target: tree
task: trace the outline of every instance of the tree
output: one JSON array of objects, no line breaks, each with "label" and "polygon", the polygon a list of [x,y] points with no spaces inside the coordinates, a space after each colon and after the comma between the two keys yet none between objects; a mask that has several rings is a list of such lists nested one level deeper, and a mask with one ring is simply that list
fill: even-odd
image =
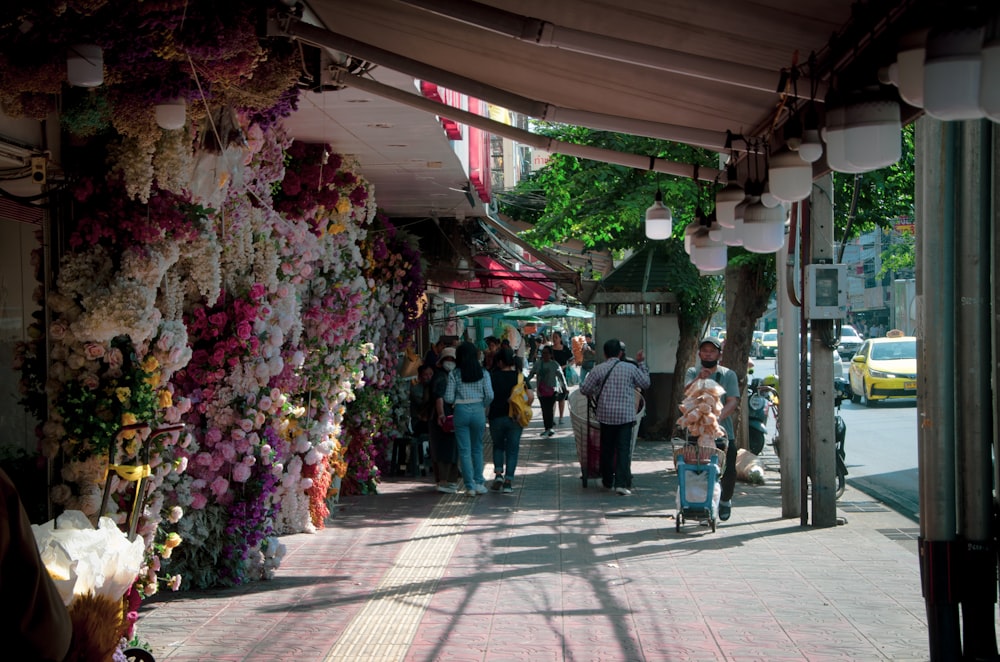
[{"label": "tree", "polygon": [[[673,379],[673,408],[675,412],[682,396],[685,367],[694,363],[698,341],[718,299],[719,278],[701,277],[683,249],[683,229],[694,220],[696,207],[713,194],[713,187],[697,184],[693,180],[556,154],[545,168],[501,199],[501,211],[535,225],[524,237],[540,248],[573,237],[582,240],[588,248],[622,251],[645,244],[644,215],[658,187],[662,192],[664,203],[674,211],[674,233],[665,245],[673,291],[678,298],[678,323],[680,336]],[[726,281],[733,290],[732,300],[740,302],[727,312],[730,323],[725,364],[736,370],[744,384],[753,326],[763,313],[774,286],[773,258],[731,249]],[[540,125],[538,131],[567,142],[597,146],[627,153],[645,154],[708,167],[717,167],[718,154],[690,146],[634,136],[559,125]],[[731,358],[742,354],[742,362]]]}]

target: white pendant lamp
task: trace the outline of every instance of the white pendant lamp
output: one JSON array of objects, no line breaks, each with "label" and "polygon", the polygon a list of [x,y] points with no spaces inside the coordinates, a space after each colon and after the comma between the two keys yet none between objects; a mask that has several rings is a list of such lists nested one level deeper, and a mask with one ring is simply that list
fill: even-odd
[{"label": "white pendant lamp", "polygon": [[763,186],[763,190],[761,194],[761,201],[766,207],[773,208],[781,204],[782,200],[777,197],[771,192],[770,181],[766,180]]},{"label": "white pendant lamp", "polygon": [[734,214],[736,206],[742,202],[746,196],[744,189],[737,181],[737,172],[735,166],[728,166],[727,171],[727,185],[716,193],[716,207],[715,211],[717,220],[723,227],[732,228],[734,221]]},{"label": "white pendant lamp", "polygon": [[982,64],[983,26],[969,27],[934,29],[928,35],[924,68],[924,110],[933,117],[945,121],[968,120],[982,118],[983,112],[980,107],[980,83]]},{"label": "white pendant lamp", "polygon": [[980,82],[980,107],[986,117],[995,122],[1000,123],[1000,11],[987,24],[986,35],[981,53],[982,63]]},{"label": "white pendant lamp", "polygon": [[653,205],[648,208],[645,213],[645,233],[647,238],[655,240],[668,239],[672,233],[672,211],[662,203],[662,194],[658,187]]},{"label": "white pendant lamp", "polygon": [[[813,172],[811,164],[801,159],[798,153],[787,150],[783,150],[769,158],[768,177],[768,185],[771,194],[780,201],[786,201],[790,202],[802,200],[810,196],[812,188]],[[762,194],[760,203],[767,208],[772,209],[779,205],[769,205]]]},{"label": "white pendant lamp", "polygon": [[803,138],[798,150],[798,154],[801,159],[808,163],[813,163],[817,161],[822,157],[823,151],[823,143],[818,129],[814,128],[806,128],[803,133]]},{"label": "white pendant lamp", "polygon": [[922,108],[924,104],[924,65],[926,52],[927,28],[904,35],[900,40],[897,55],[897,60],[891,74],[898,88],[900,97],[911,106]]},{"label": "white pendant lamp", "polygon": [[154,112],[157,125],[166,130],[175,130],[183,128],[186,122],[186,104],[184,98],[179,98],[154,105]]},{"label": "white pendant lamp", "polygon": [[701,271],[711,272],[724,269],[727,263],[727,248],[725,244],[712,240],[710,236],[711,228],[707,230],[703,228],[692,236],[690,256],[692,263]]},{"label": "white pendant lamp", "polygon": [[755,253],[763,254],[775,252],[781,248],[784,243],[786,213],[784,207],[770,209],[761,204],[759,198],[751,200],[745,211],[742,231],[743,245],[746,250]]},{"label": "white pendant lamp", "polygon": [[902,131],[899,105],[897,101],[879,93],[857,97],[845,109],[845,120],[844,147],[846,160],[863,171],[870,171],[888,166],[898,161],[901,156]]},{"label": "white pendant lamp", "polygon": [[856,166],[847,159],[846,152],[846,129],[845,122],[846,108],[838,102],[828,102],[826,117],[826,123],[822,132],[828,165],[835,171],[845,173],[860,173],[862,169]]},{"label": "white pendant lamp", "polygon": [[744,214],[747,204],[746,200],[737,206],[734,215],[734,222],[733,227],[729,228],[723,227],[722,236],[722,242],[729,246],[735,247],[743,245],[743,234]]},{"label": "white pendant lamp", "polygon": [[701,228],[699,224],[695,222],[693,222],[685,227],[684,236],[684,250],[689,256],[691,253],[692,242],[694,236]]},{"label": "white pendant lamp", "polygon": [[69,48],[67,56],[67,80],[71,85],[79,87],[97,87],[103,84],[103,52],[100,46],[93,44],[77,44]]}]

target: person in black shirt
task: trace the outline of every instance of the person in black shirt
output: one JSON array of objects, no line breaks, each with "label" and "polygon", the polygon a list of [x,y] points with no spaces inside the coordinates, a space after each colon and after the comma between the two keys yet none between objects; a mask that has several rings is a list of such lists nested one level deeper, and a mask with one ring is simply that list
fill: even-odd
[{"label": "person in black shirt", "polygon": [[495,477],[490,489],[506,493],[512,493],[512,481],[516,471],[520,444],[523,428],[509,414],[509,398],[521,374],[517,369],[517,361],[512,349],[508,347],[499,350],[494,358],[494,368],[490,373],[494,395],[487,415],[493,446],[493,458]]},{"label": "person in black shirt", "polygon": [[[567,365],[573,362],[573,356],[572,349],[563,343],[562,333],[558,331],[552,331],[551,338],[552,343],[551,348],[552,358],[560,365],[565,375],[565,369]],[[566,403],[568,394],[565,388],[557,394],[557,399],[559,415],[558,423],[562,424],[565,412]]]}]

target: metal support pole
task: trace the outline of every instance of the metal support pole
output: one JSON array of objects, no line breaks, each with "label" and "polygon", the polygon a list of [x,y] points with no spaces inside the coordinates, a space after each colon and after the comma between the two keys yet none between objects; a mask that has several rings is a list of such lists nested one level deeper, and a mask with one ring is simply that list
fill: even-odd
[{"label": "metal support pole", "polygon": [[[809,471],[812,487],[812,525],[818,527],[828,527],[837,525],[836,508],[836,445],[834,423],[834,399],[833,350],[825,339],[833,340],[833,320],[810,320],[811,332],[811,369],[808,442],[810,463]],[[829,174],[814,182],[810,219],[811,263],[828,264],[834,263],[833,196],[833,177]]]},{"label": "metal support pole", "polygon": [[800,517],[802,510],[800,498],[800,429],[799,369],[796,361],[797,352],[792,345],[798,333],[798,308],[792,304],[788,290],[795,288],[794,283],[790,282],[789,275],[796,272],[796,255],[789,252],[789,243],[798,246],[798,238],[793,236],[776,255],[777,275],[777,316],[779,339],[776,360],[779,374],[781,378],[779,390],[779,419],[777,423],[780,447],[781,499],[783,518]]},{"label": "metal support pole", "polygon": [[[994,612],[997,599],[997,563],[993,514],[992,451],[993,403],[990,374],[982,360],[972,360],[961,349],[954,359],[957,387],[956,419],[957,467],[959,486],[959,537],[966,543],[958,577],[962,592],[963,651],[967,659],[997,659],[997,647]],[[990,249],[991,226],[990,199],[993,188],[991,139],[994,129],[989,121],[962,123],[961,195],[958,200],[957,235],[957,289],[955,301],[959,304],[956,334],[966,348],[987,348],[991,346]]]},{"label": "metal support pole", "polygon": [[922,586],[927,611],[930,655],[933,662],[961,659],[961,636],[959,624],[957,596],[953,588],[952,568],[957,557],[956,533],[955,388],[955,374],[949,370],[931,370],[926,368],[952,365],[956,340],[954,316],[955,288],[955,227],[956,175],[963,156],[958,144],[956,124],[921,118],[916,124],[915,212],[920,222],[916,249],[916,282],[918,306],[922,307],[917,335],[918,377],[918,438],[920,537],[919,543]]}]

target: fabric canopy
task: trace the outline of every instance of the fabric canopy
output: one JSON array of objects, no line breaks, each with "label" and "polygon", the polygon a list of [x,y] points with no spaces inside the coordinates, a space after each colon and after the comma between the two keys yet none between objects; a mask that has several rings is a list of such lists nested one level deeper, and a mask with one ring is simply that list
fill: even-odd
[{"label": "fabric canopy", "polygon": [[477,255],[473,258],[482,269],[476,271],[485,286],[499,287],[505,290],[518,293],[521,298],[538,304],[542,304],[554,295],[555,287],[552,283],[543,281],[536,277],[529,277],[515,271],[491,257],[486,255]]},{"label": "fabric canopy", "polygon": [[506,313],[504,319],[538,319],[571,318],[593,319],[595,315],[592,312],[559,304],[547,304],[541,307],[520,309]]}]

